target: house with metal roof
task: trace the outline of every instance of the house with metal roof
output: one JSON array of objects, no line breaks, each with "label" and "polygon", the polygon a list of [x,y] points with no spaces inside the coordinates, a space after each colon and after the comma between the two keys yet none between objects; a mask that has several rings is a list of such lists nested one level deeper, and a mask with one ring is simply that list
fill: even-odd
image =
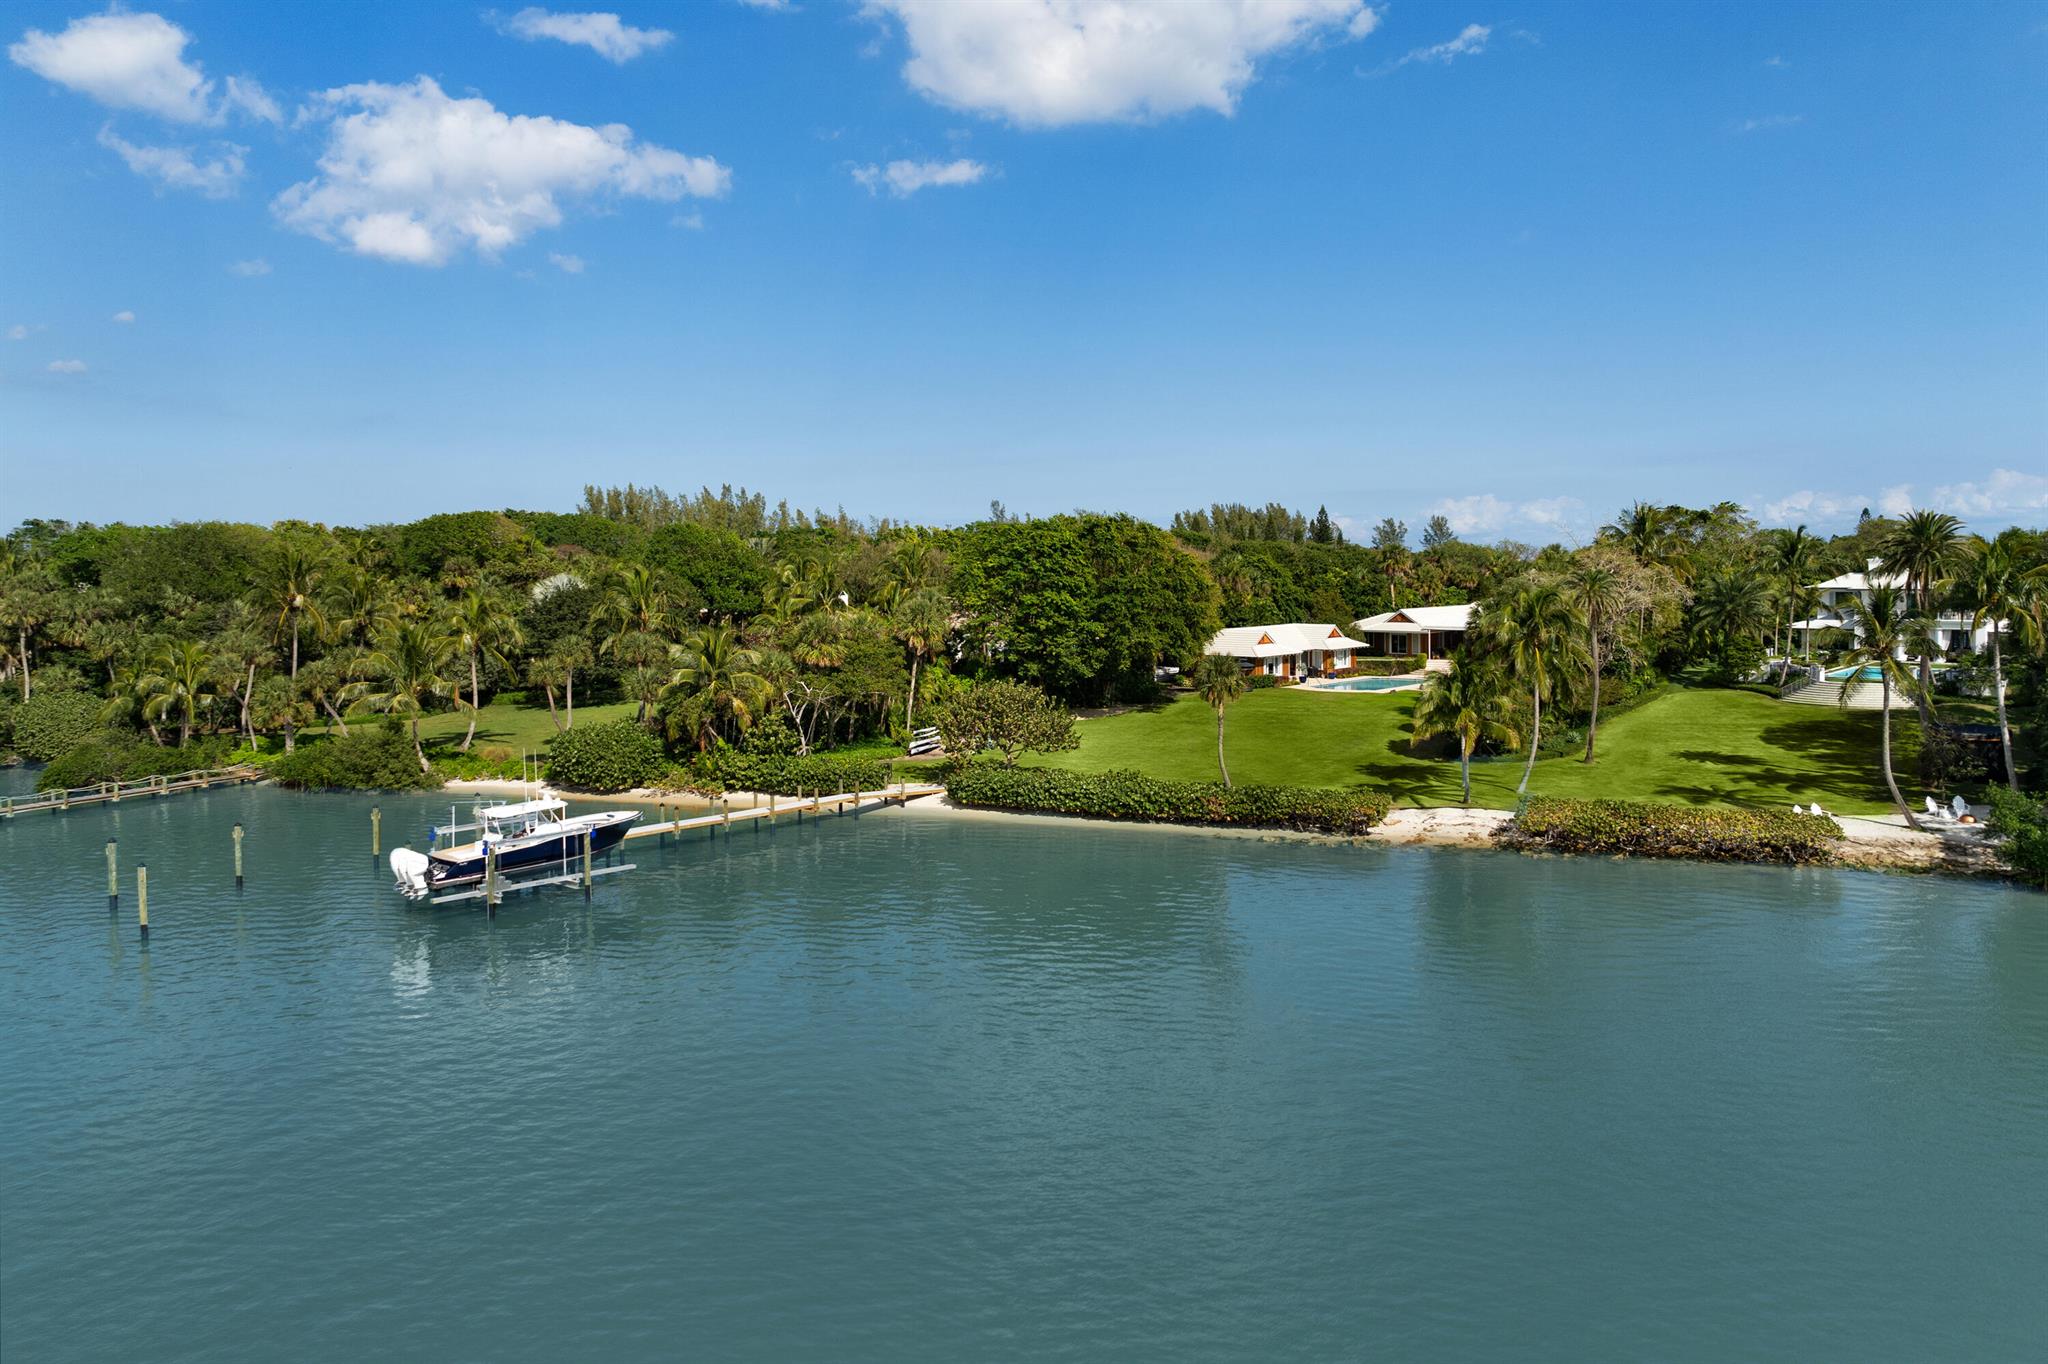
[{"label": "house with metal roof", "polygon": [[1352,625],[1352,632],[1365,642],[1365,655],[1369,657],[1414,657],[1426,659],[1447,659],[1468,630],[1474,606],[1470,604],[1402,608],[1355,621]]},{"label": "house with metal roof", "polygon": [[1331,623],[1287,623],[1263,626],[1232,627],[1219,631],[1206,648],[1205,653],[1236,658],[1250,675],[1296,679],[1349,669],[1364,646]]}]

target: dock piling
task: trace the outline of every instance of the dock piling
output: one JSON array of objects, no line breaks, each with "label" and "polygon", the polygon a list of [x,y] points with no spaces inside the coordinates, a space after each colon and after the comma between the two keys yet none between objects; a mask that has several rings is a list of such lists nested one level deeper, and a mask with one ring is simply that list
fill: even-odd
[{"label": "dock piling", "polygon": [[233,826],[234,864],[235,887],[238,892],[242,890],[244,882],[243,867],[243,852],[244,830],[243,825],[238,822]]},{"label": "dock piling", "polygon": [[485,846],[486,867],[485,872],[485,899],[488,917],[495,917],[496,909],[501,897],[499,886],[497,854],[494,845],[486,841]]},{"label": "dock piling", "polygon": [[108,899],[110,914],[118,910],[118,894],[117,839],[109,838],[106,843],[105,848]]},{"label": "dock piling", "polygon": [[372,861],[373,867],[379,862],[381,850],[381,807],[373,806],[371,813],[372,837]]},{"label": "dock piling", "polygon": [[587,826],[583,832],[582,867],[582,886],[584,898],[587,904],[591,898],[592,880],[592,838],[591,831]]},{"label": "dock piling", "polygon": [[137,885],[138,919],[140,936],[146,940],[149,934],[148,897],[148,884],[146,863],[139,863],[137,870]]}]

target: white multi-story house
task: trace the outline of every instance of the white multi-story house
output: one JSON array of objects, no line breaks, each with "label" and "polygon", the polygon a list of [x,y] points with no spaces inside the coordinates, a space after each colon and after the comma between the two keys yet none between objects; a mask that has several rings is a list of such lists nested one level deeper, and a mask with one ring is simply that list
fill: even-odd
[{"label": "white multi-story house", "polygon": [[[1827,630],[1850,630],[1856,634],[1841,606],[1851,600],[1867,605],[1877,590],[1904,591],[1903,576],[1879,573],[1879,559],[1868,559],[1866,572],[1844,574],[1811,586],[1819,594],[1822,609],[1814,618],[1792,622],[1792,651],[1796,656],[1809,653],[1814,637]],[[1986,649],[1992,628],[2003,630],[2003,622],[1973,626],[1968,615],[1944,609],[1933,620],[1933,635],[1943,657]]]}]

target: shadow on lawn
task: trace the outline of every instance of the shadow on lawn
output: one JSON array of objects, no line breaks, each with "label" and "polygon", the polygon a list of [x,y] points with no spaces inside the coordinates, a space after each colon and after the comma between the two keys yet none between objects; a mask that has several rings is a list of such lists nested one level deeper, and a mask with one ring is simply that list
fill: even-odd
[{"label": "shadow on lawn", "polygon": [[[1671,782],[1658,786],[1658,794],[1701,804],[1734,799],[1769,805],[1792,799],[1830,798],[1837,801],[1882,802],[1886,799],[1877,765],[1878,739],[1874,717],[1859,715],[1781,721],[1764,727],[1756,736],[1762,744],[1782,755],[1780,762],[1766,756],[1698,750],[1679,751],[1677,758],[1709,765],[1726,779],[1718,784]],[[1910,752],[1918,750],[1916,745],[1895,745],[1901,771],[1910,769]]]}]

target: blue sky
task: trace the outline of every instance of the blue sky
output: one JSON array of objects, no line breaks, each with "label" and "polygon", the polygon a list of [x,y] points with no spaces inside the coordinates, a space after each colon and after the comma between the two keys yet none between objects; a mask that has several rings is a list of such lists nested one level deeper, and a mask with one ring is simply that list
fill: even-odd
[{"label": "blue sky", "polygon": [[2048,518],[2048,5],[1450,5],[1318,0],[1119,7],[1114,0],[634,5],[613,11],[192,1],[113,10],[31,2],[7,7],[0,113],[12,142],[0,169],[0,518],[389,520],[475,505],[567,507],[585,483],[746,484],[801,505],[956,523],[1002,499],[1014,512],[1121,508],[1157,519],[1217,499],[1322,506],[1356,526],[1443,511],[1475,539],[1579,537],[1625,502],[1741,500],[1767,519],[1846,527],[1862,506],[1945,505],[1984,527]]}]

